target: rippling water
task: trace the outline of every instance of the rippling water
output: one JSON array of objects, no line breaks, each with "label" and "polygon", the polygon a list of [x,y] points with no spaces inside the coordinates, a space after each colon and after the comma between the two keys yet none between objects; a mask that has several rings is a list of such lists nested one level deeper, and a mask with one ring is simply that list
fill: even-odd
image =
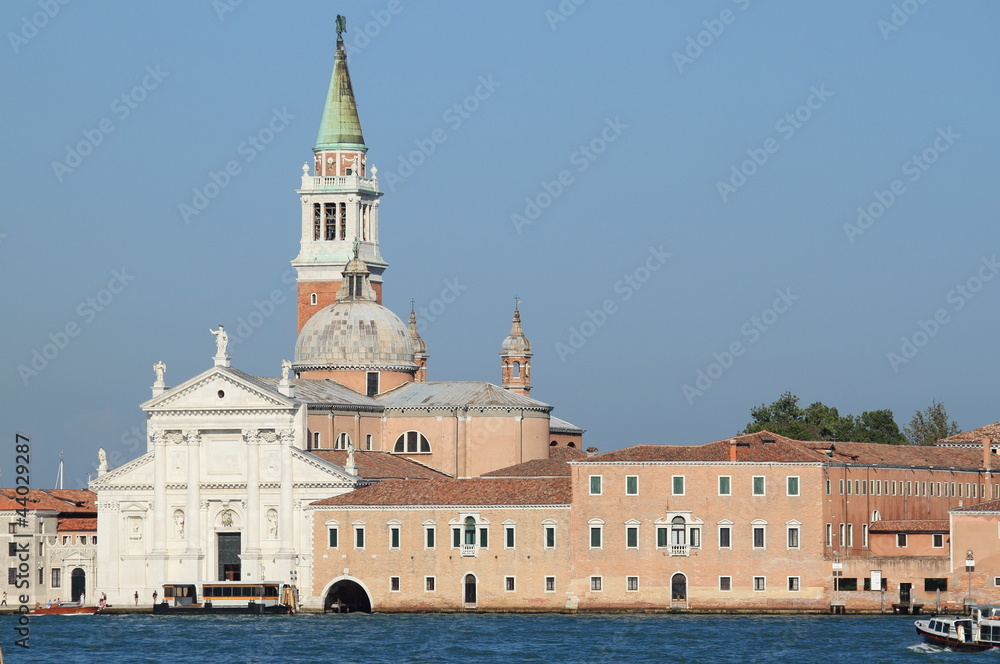
[{"label": "rippling water", "polygon": [[202,662],[281,663],[411,663],[526,662],[614,664],[618,662],[781,662],[785,664],[834,662],[852,664],[911,662],[930,663],[967,661],[1000,662],[1000,651],[969,655],[955,653],[920,644],[909,617],[883,616],[764,616],[485,614],[383,615],[345,615],[249,616],[49,616],[37,618],[31,624],[31,649],[26,651],[13,645],[16,617],[0,617],[0,640],[7,663],[36,662],[55,664]]}]

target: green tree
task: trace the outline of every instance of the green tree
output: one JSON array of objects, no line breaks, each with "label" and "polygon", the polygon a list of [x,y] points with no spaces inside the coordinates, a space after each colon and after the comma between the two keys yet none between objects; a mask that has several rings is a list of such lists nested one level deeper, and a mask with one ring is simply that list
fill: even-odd
[{"label": "green tree", "polygon": [[931,405],[923,410],[915,413],[908,426],[903,429],[909,443],[915,445],[933,445],[937,440],[951,436],[961,432],[959,425],[954,421],[949,421],[944,405],[934,400]]},{"label": "green tree", "polygon": [[744,434],[765,430],[796,440],[831,440],[867,442],[887,444],[899,444],[907,442],[897,425],[890,410],[865,411],[860,417],[849,415],[841,416],[836,408],[817,401],[804,409],[798,406],[798,397],[786,391],[775,402],[750,409],[753,420],[744,428]]}]

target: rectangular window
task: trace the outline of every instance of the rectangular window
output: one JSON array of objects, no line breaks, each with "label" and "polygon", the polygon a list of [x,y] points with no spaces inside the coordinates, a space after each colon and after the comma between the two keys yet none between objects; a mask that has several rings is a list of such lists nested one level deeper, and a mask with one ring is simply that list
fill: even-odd
[{"label": "rectangular window", "polygon": [[339,530],[337,527],[328,527],[328,548],[338,548],[338,544]]},{"label": "rectangular window", "polygon": [[698,527],[691,527],[689,532],[690,536],[689,539],[691,548],[701,548],[700,536],[700,532],[702,530]]},{"label": "rectangular window", "polygon": [[626,477],[626,495],[638,495],[638,476],[630,475]]},{"label": "rectangular window", "polygon": [[657,534],[657,548],[665,548],[669,546],[669,531],[668,527],[664,526],[658,526],[656,530]]},{"label": "rectangular window", "polygon": [[626,529],[626,542],[627,548],[636,549],[638,548],[638,530],[639,530],[637,526],[628,526]]},{"label": "rectangular window", "polygon": [[45,578],[45,570],[42,566],[38,568],[37,582],[39,586],[43,586]]},{"label": "rectangular window", "polygon": [[505,592],[515,592],[515,576],[505,576]]},{"label": "rectangular window", "polygon": [[719,549],[727,549],[732,548],[731,541],[731,526],[719,526]]},{"label": "rectangular window", "polygon": [[460,548],[461,544],[461,529],[457,527],[452,527],[452,548]]},{"label": "rectangular window", "polygon": [[599,526],[592,526],[590,529],[590,548],[601,548],[602,544],[602,528]]},{"label": "rectangular window", "polygon": [[832,524],[827,522],[825,532],[825,546],[829,547],[832,546]]},{"label": "rectangular window", "polygon": [[515,549],[515,529],[513,525],[506,525],[505,528],[505,544],[504,548],[509,549]]},{"label": "rectangular window", "polygon": [[858,589],[857,578],[842,578],[844,577],[836,579],[836,589],[840,591],[857,591]]},{"label": "rectangular window", "polygon": [[799,527],[788,527],[787,534],[787,547],[790,549],[799,549]]},{"label": "rectangular window", "polygon": [[732,587],[732,580],[730,576],[719,576],[719,590],[724,592],[731,591]]},{"label": "rectangular window", "polygon": [[788,591],[796,592],[800,590],[800,577],[796,576],[789,576],[788,579]]},{"label": "rectangular window", "polygon": [[831,481],[828,477],[825,481],[825,491],[826,495],[831,495]]},{"label": "rectangular window", "polygon": [[762,526],[753,526],[753,548],[765,548],[765,528]]},{"label": "rectangular window", "polygon": [[718,476],[718,495],[722,496],[726,496],[731,495],[732,487],[731,476]]},{"label": "rectangular window", "polygon": [[766,577],[762,576],[756,576],[753,578],[754,582],[754,591],[766,591]]},{"label": "rectangular window", "polygon": [[394,592],[398,592],[400,589],[400,577],[396,576],[392,576],[390,579],[390,591]]},{"label": "rectangular window", "polygon": [[[863,588],[866,592],[872,590],[872,581],[871,577],[864,578]],[[887,590],[887,579],[880,576],[880,571],[878,571],[880,580],[880,588],[882,590]],[[873,571],[874,574],[877,571]],[[879,588],[876,588],[877,591]],[[879,585],[878,583],[875,585]]]},{"label": "rectangular window", "polygon": [[556,580],[555,576],[545,576],[545,592],[555,592]]},{"label": "rectangular window", "polygon": [[51,568],[51,588],[61,588],[61,568]]},{"label": "rectangular window", "polygon": [[897,544],[897,548],[907,548],[907,533],[897,533],[897,538],[896,536]]},{"label": "rectangular window", "polygon": [[602,577],[598,576],[591,576],[590,579],[590,583],[591,591],[602,591]]},{"label": "rectangular window", "polygon": [[846,527],[844,523],[840,523],[839,526],[839,538],[838,538],[840,546],[846,546],[846,533],[845,529]]},{"label": "rectangular window", "polygon": [[488,548],[488,527],[481,527],[479,530],[479,548]]},{"label": "rectangular window", "polygon": [[924,578],[924,592],[932,592],[939,591],[946,592],[948,589],[948,578]]},{"label": "rectangular window", "polygon": [[589,491],[590,495],[602,495],[602,476],[598,475],[592,475],[589,479]]},{"label": "rectangular window", "polygon": [[545,542],[544,546],[548,549],[556,548],[556,531],[555,526],[545,526],[544,531]]},{"label": "rectangular window", "polygon": [[853,538],[853,524],[847,524],[847,547],[854,547]]},{"label": "rectangular window", "polygon": [[8,585],[14,586],[16,583],[16,574],[17,570],[15,566],[11,568],[8,568]]},{"label": "rectangular window", "polygon": [[373,397],[379,394],[379,372],[367,372],[367,396]]},{"label": "rectangular window", "polygon": [[434,549],[436,545],[436,528],[433,526],[426,526],[425,529],[425,549]]},{"label": "rectangular window", "polygon": [[799,476],[788,476],[786,479],[786,494],[789,496],[799,496]]},{"label": "rectangular window", "polygon": [[765,495],[765,476],[753,476],[753,495],[757,496],[761,496]]},{"label": "rectangular window", "polygon": [[839,482],[839,491],[840,495],[844,495],[845,491],[844,490],[844,479],[840,479]]},{"label": "rectangular window", "polygon": [[936,534],[932,534],[932,548],[943,548],[944,540],[944,535],[939,533],[934,533]]},{"label": "rectangular window", "polygon": [[846,485],[847,491],[847,495],[853,495],[852,484],[851,480],[847,480]]},{"label": "rectangular window", "polygon": [[685,476],[672,476],[672,494],[675,495],[681,495],[681,496],[685,494]]},{"label": "rectangular window", "polygon": [[869,528],[868,524],[862,524],[862,547],[867,548],[869,544]]},{"label": "rectangular window", "polygon": [[859,496],[860,492],[859,480],[855,479],[857,480],[854,480],[854,494]]},{"label": "rectangular window", "polygon": [[400,548],[400,529],[398,526],[390,527],[390,549],[396,549]]},{"label": "rectangular window", "polygon": [[359,527],[355,527],[355,548],[361,549],[365,548],[365,531],[363,526]]},{"label": "rectangular window", "polygon": [[639,591],[639,576],[627,576],[627,591]]},{"label": "rectangular window", "polygon": [[434,592],[436,588],[436,578],[433,576],[426,576],[425,579],[425,591],[430,592]]}]

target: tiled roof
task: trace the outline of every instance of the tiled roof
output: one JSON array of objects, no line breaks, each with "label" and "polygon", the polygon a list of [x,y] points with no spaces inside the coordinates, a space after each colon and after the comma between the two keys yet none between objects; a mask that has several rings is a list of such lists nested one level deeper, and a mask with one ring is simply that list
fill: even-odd
[{"label": "tiled roof", "polygon": [[570,478],[483,478],[418,481],[388,480],[341,495],[318,501],[312,505],[323,506],[482,506],[513,505],[568,505],[571,501]]},{"label": "tiled roof", "polygon": [[[293,399],[301,402],[313,404],[330,404],[366,407],[378,411],[382,411],[382,406],[373,398],[366,396],[330,379],[290,379],[290,383],[294,386]],[[274,392],[279,392],[280,377],[251,377],[254,382]]]},{"label": "tiled roof", "polygon": [[[88,490],[31,489],[27,495],[27,510],[46,510],[65,513],[69,512],[96,513],[96,494]],[[6,500],[0,504],[0,509],[20,509],[24,506],[14,500],[18,497],[15,489],[0,489],[0,497]]]},{"label": "tiled roof", "polygon": [[445,382],[420,382],[406,383],[375,398],[387,408],[417,408],[463,406],[479,408],[526,408],[549,411],[552,407],[542,402],[486,382],[469,382],[449,381]]},{"label": "tiled roof", "polygon": [[969,431],[959,433],[939,440],[938,442],[950,443],[954,442],[971,443],[981,444],[983,438],[988,437],[996,441],[1000,441],[1000,422],[996,422]]},{"label": "tiled roof", "polygon": [[870,523],[869,531],[873,533],[878,532],[899,533],[897,532],[912,533],[943,533],[949,531],[950,525],[948,520],[883,520]]},{"label": "tiled roof", "polygon": [[993,500],[961,507],[953,508],[949,511],[954,512],[1000,512],[1000,500]]},{"label": "tiled roof", "polygon": [[57,521],[57,531],[70,532],[97,532],[97,518],[59,518]]},{"label": "tiled roof", "polygon": [[[728,462],[731,458],[731,443],[729,439],[693,446],[667,445],[639,445],[592,456],[572,462],[574,463],[635,462],[663,461],[668,462]],[[811,462],[816,463],[825,460],[824,455],[808,448],[796,441],[765,431],[735,437],[735,461],[740,462]]]},{"label": "tiled roof", "polygon": [[571,469],[564,459],[537,459],[486,473],[481,477],[570,477]]},{"label": "tiled roof", "polygon": [[549,446],[549,459],[557,459],[565,461],[576,459],[586,458],[589,455],[581,449],[567,446]]},{"label": "tiled roof", "polygon": [[970,449],[907,445],[892,445],[850,442],[811,441],[802,444],[813,449],[826,449],[832,446],[833,454],[829,461],[867,465],[881,465],[978,468],[982,467],[983,459],[982,451],[978,449]]},{"label": "tiled roof", "polygon": [[585,433],[585,429],[580,428],[566,421],[551,415],[550,416],[550,432],[554,433],[575,434],[581,434]]},{"label": "tiled roof", "polygon": [[[438,479],[450,477],[448,475],[405,457],[379,451],[355,451],[355,462],[360,478],[367,480],[404,479]],[[317,450],[307,452],[342,468],[347,464],[347,452],[338,450]]]}]

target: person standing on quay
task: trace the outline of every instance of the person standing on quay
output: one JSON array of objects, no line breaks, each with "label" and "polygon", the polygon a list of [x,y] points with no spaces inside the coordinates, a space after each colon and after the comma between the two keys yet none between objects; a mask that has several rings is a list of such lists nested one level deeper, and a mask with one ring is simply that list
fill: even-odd
[{"label": "person standing on quay", "polygon": [[139,596],[138,591],[135,591],[134,598],[135,606],[139,605],[138,604]]}]

